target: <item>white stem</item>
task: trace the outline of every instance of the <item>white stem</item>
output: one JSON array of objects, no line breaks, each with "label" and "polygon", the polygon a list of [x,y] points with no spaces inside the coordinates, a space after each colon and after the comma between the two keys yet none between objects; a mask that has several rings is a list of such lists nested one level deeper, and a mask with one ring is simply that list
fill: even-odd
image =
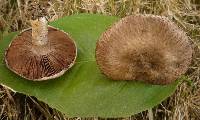
[{"label": "white stem", "polygon": [[48,41],[47,34],[48,36],[48,28],[47,19],[46,21],[45,17],[41,17],[41,18],[34,20],[31,21],[32,29],[32,40],[33,44],[38,45],[46,45]]}]

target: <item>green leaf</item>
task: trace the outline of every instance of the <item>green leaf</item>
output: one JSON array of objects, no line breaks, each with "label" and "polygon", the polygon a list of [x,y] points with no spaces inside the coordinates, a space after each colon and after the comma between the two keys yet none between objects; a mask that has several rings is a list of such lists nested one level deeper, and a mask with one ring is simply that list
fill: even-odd
[{"label": "green leaf", "polygon": [[64,113],[70,117],[78,116],[81,117],[123,117],[135,114],[153,107],[158,104],[169,96],[175,91],[178,81],[177,81],[172,84],[164,86],[144,84],[144,83],[129,81],[114,81],[107,78],[100,72],[96,64],[95,57],[95,50],[96,42],[99,37],[113,22],[118,20],[118,18],[109,16],[97,15],[83,14],[79,14],[81,15],[76,15],[65,17],[56,21],[51,23],[51,25],[64,31],[68,32],[71,36],[76,42],[78,49],[78,57],[74,66],[65,74],[60,78],[48,81],[38,82],[29,81],[22,78],[16,75],[12,72],[7,69],[3,60],[5,50],[13,38],[17,33],[12,33],[7,36],[4,36],[4,40],[0,41],[0,62],[1,60],[0,69],[0,82],[18,92],[37,97],[39,100],[43,101],[48,104],[52,107],[57,109]]}]

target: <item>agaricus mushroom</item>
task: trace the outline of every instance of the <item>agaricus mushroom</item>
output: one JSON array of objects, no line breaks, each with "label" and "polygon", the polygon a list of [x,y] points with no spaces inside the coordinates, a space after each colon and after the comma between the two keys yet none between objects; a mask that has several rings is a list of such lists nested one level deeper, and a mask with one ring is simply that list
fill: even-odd
[{"label": "agaricus mushroom", "polygon": [[134,80],[141,81],[153,84],[168,84],[174,81],[187,71],[189,65],[191,61],[192,55],[192,47],[185,32],[184,32],[177,26],[172,22],[165,17],[156,16],[152,15],[133,15],[124,18],[115,24],[109,29],[103,33],[97,43],[96,52],[96,57],[97,63],[100,69],[105,75],[114,80]]},{"label": "agaricus mushroom", "polygon": [[22,77],[27,79],[30,80],[39,81],[51,79],[58,77],[65,73],[74,63],[76,58],[77,52],[76,46],[74,41],[64,32],[52,27],[47,25],[47,20],[43,17],[31,21],[32,27],[22,32],[17,36],[14,39],[9,46],[5,54],[5,60],[6,64],[9,69]]}]

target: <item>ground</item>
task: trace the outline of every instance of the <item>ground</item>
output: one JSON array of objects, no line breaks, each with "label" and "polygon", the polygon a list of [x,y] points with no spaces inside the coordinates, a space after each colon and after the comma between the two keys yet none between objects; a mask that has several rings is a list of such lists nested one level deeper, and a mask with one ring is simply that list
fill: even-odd
[{"label": "ground", "polygon": [[[192,64],[186,74],[188,78],[179,86],[174,94],[169,98],[164,101],[159,105],[155,107],[149,111],[145,111],[136,115],[131,116],[128,118],[117,118],[120,119],[146,120],[154,118],[156,120],[200,120],[200,1],[198,0],[48,0],[40,0],[41,4],[46,5],[47,11],[48,20],[51,21],[55,20],[64,16],[80,13],[98,13],[106,15],[112,15],[122,17],[133,14],[139,14],[137,13],[148,14],[152,14],[165,16],[172,20],[180,26],[187,34],[191,39],[194,45],[194,51]],[[17,93],[11,91],[5,87],[1,86],[0,89],[0,118],[8,120],[34,120],[53,119],[57,120],[68,119],[89,119],[93,120],[104,118],[68,118],[67,116],[56,110],[51,108],[46,104],[37,100],[36,98],[24,95]],[[15,31],[22,30],[30,26],[30,9],[32,4],[34,0],[0,0],[0,31],[0,35]]]}]

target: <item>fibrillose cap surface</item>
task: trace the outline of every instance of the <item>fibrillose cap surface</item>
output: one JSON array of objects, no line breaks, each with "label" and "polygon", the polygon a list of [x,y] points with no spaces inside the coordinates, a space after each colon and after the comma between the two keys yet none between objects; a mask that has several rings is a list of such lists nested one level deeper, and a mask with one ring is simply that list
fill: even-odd
[{"label": "fibrillose cap surface", "polygon": [[142,81],[153,84],[168,84],[174,81],[186,72],[191,62],[192,56],[192,47],[187,36],[185,32],[180,29],[172,22],[165,17],[156,16],[152,15],[132,15],[124,18],[115,24],[105,32],[101,36],[97,43],[96,52],[96,57],[97,63],[100,69],[105,75],[114,80],[133,80]]},{"label": "fibrillose cap surface", "polygon": [[49,26],[48,29],[48,33],[47,37],[49,42],[45,45],[38,46],[33,44],[32,39],[32,29],[28,29],[24,31],[14,38],[6,52],[5,56],[5,60],[8,67],[11,70],[22,77],[27,79],[30,80],[39,81],[51,79],[56,78],[64,74],[74,63],[76,58],[77,52],[76,46],[73,40],[64,32]]}]

